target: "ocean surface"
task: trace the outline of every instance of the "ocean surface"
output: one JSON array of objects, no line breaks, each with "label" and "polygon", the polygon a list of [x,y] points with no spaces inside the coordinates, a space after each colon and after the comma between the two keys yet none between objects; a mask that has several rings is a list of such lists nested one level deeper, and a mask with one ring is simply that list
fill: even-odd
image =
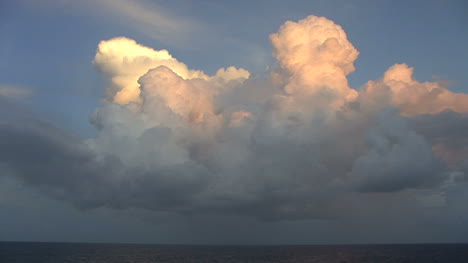
[{"label": "ocean surface", "polygon": [[350,262],[363,263],[373,262],[380,263],[429,263],[433,262],[454,263],[468,263],[468,244],[436,244],[414,245],[338,245],[316,246],[194,246],[172,245],[143,245],[109,244],[61,243],[0,242],[0,263],[109,263],[113,262],[120,263],[185,262],[195,262],[199,263],[210,262],[227,263],[248,262],[252,263],[281,262],[350,263]]}]

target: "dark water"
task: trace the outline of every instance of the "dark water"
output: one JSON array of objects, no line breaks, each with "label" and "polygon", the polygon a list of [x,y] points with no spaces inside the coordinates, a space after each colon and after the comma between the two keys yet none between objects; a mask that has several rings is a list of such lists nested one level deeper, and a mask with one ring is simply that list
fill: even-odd
[{"label": "dark water", "polygon": [[380,245],[316,246],[189,246],[98,244],[47,243],[0,242],[0,263],[102,263],[106,262],[129,263],[172,262],[253,262],[310,262],[333,263],[355,262],[364,263],[372,262],[381,263],[394,263],[398,262],[419,263],[441,262],[446,263],[468,263],[468,244],[442,244],[420,245]]}]

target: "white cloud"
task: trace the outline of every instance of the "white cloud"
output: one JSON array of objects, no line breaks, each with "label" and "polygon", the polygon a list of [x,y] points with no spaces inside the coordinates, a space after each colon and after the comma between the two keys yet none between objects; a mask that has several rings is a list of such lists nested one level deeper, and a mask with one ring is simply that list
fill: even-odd
[{"label": "white cloud", "polygon": [[[387,100],[387,103],[400,109],[402,114],[406,116],[410,116],[428,113],[434,114],[439,113],[445,110],[452,110],[456,112],[468,112],[468,94],[462,93],[455,93],[445,88],[446,82],[419,82],[413,78],[413,68],[405,64],[395,64],[386,71],[382,79],[375,81],[370,81],[366,83],[361,94],[362,97],[371,96],[370,99],[375,100],[375,98],[385,96]],[[369,104],[373,102],[365,101]]]},{"label": "white cloud", "polygon": [[93,63],[108,79],[111,85],[108,90],[108,100],[114,102],[121,104],[126,104],[130,102],[141,102],[138,79],[150,70],[162,66],[167,66],[179,76],[184,79],[198,79],[209,80],[217,83],[217,86],[221,86],[232,80],[242,80],[248,78],[250,73],[242,68],[238,69],[231,66],[226,69],[222,68],[217,71],[216,75],[211,77],[199,70],[194,70],[188,69],[187,65],[179,61],[175,58],[166,50],[156,50],[139,44],[135,41],[131,39],[123,37],[117,37],[100,43]]},{"label": "white cloud", "polygon": [[[380,80],[368,82],[360,91],[349,88],[347,77],[354,69],[353,64],[359,53],[349,41],[343,29],[332,21],[322,17],[310,16],[297,22],[287,21],[271,38],[278,67],[264,75],[251,75],[247,70],[230,67],[221,69],[213,76],[191,69],[164,50],[157,50],[138,44],[134,40],[122,37],[103,41],[99,44],[94,63],[110,83],[105,103],[96,109],[90,120],[100,130],[98,135],[83,142],[66,136],[43,124],[12,124],[0,126],[0,135],[11,138],[0,151],[0,158],[11,172],[29,183],[38,185],[54,197],[68,200],[82,207],[108,206],[118,208],[134,207],[167,212],[239,214],[265,219],[318,219],[356,215],[361,202],[365,201],[368,216],[379,210],[380,201],[416,204],[427,195],[443,194],[450,171],[464,170],[464,159],[450,158],[451,164],[439,159],[436,146],[442,143],[444,152],[464,153],[468,147],[464,143],[457,149],[452,142],[465,142],[466,134],[448,134],[466,112],[467,95],[451,93],[439,82],[418,82],[412,78],[412,69],[402,63],[392,66]],[[442,110],[455,110],[445,131],[426,123],[441,122]],[[378,202],[368,198],[382,193]],[[418,113],[430,116],[418,121]]]}]

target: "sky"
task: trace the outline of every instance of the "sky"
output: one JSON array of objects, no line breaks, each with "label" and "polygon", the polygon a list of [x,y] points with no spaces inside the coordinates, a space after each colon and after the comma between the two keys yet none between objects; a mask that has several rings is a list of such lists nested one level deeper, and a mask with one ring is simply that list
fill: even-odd
[{"label": "sky", "polygon": [[468,57],[468,5],[464,0],[394,1],[258,1],[40,0],[6,0],[0,2],[0,224],[0,241],[100,242],[186,244],[302,244],[467,242],[468,200],[468,77],[465,70]]}]

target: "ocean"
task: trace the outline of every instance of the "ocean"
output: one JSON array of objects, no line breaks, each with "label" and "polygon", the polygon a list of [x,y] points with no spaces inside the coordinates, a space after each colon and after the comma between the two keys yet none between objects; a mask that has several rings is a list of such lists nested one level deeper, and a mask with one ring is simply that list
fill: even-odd
[{"label": "ocean", "polygon": [[400,245],[334,245],[312,246],[201,246],[179,245],[152,245],[118,244],[64,243],[4,242],[0,242],[0,263],[7,263],[137,263],[170,262],[185,263],[209,263],[238,263],[242,262],[257,263],[276,263],[303,262],[326,263],[398,263],[402,262],[409,263],[430,263],[434,262],[453,263],[468,263],[468,244],[422,244]]}]

